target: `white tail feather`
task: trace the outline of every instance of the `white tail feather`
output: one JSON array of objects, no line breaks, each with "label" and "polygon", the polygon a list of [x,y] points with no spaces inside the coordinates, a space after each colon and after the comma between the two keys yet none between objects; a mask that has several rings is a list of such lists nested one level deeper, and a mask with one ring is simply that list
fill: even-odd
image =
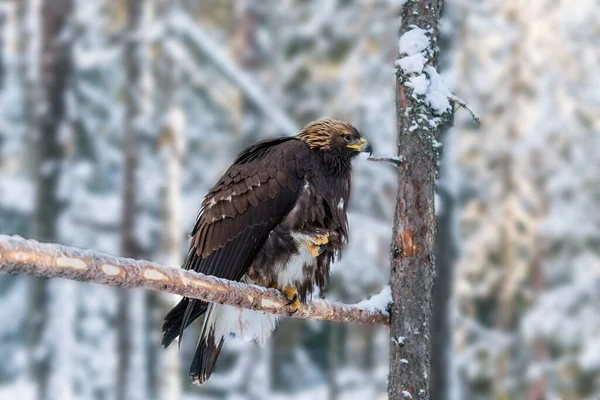
[{"label": "white tail feather", "polygon": [[263,345],[268,337],[270,337],[277,324],[278,317],[273,315],[262,312],[236,308],[228,305],[210,304],[208,308],[202,331],[204,340],[208,340],[208,333],[214,330],[214,336],[216,343],[219,343],[222,337],[238,337],[246,341],[255,341]]}]

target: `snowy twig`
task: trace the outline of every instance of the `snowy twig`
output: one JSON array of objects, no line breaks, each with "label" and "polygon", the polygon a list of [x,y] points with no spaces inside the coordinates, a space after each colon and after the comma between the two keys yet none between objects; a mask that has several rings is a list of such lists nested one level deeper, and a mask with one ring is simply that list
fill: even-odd
[{"label": "snowy twig", "polygon": [[[46,244],[17,237],[0,235],[0,272],[35,275],[50,278],[63,278],[80,281],[87,281],[117,287],[139,287],[176,294],[215,303],[225,304],[289,317],[287,304],[288,300],[277,290],[225,280],[181,269],[168,267],[147,261],[116,257],[93,251],[82,250],[56,244]],[[385,310],[373,310],[365,307],[315,300],[303,305],[291,316],[297,318],[326,320],[364,324],[389,324],[389,317]]]},{"label": "snowy twig", "polygon": [[379,162],[390,163],[396,166],[400,166],[404,161],[404,157],[402,156],[398,156],[396,157],[369,157],[367,160],[375,162]]},{"label": "snowy twig", "polygon": [[468,107],[466,101],[463,100],[456,96],[452,96],[451,101],[452,101],[457,104],[461,107],[463,108],[470,114],[473,121],[476,125],[480,125],[480,117]]}]

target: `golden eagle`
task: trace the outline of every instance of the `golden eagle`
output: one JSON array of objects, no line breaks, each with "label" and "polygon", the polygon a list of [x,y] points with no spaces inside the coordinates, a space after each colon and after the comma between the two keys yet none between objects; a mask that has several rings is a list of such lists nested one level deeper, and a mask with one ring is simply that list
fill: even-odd
[{"label": "golden eagle", "polygon": [[[350,193],[351,161],[360,152],[372,152],[372,148],[352,124],[330,119],[321,119],[308,124],[294,137],[286,137],[263,141],[244,149],[217,183],[204,198],[198,218],[192,233],[190,248],[184,268],[227,279],[280,289],[289,300],[289,308],[292,313],[309,298],[315,285],[322,290],[327,282],[331,262],[340,252],[347,240],[348,228],[346,212]],[[270,335],[276,324],[276,317],[259,312],[184,298],[164,318],[162,343],[166,348],[195,319],[206,313],[201,334],[189,373],[193,383],[202,383],[210,377],[226,336],[237,335],[262,342]]]}]

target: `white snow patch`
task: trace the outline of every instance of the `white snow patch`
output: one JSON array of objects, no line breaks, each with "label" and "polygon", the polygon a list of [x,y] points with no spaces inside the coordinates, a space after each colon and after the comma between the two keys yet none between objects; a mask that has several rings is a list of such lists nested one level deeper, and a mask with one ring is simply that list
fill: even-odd
[{"label": "white snow patch", "polygon": [[403,392],[402,390],[402,394],[404,398],[412,398],[412,394],[411,396],[410,392],[404,390]]},{"label": "white snow patch", "polygon": [[423,71],[429,76],[429,85],[426,94],[426,101],[437,114],[441,115],[451,110],[450,100],[454,100],[455,96],[450,91],[445,84],[435,68],[431,66],[426,66]]},{"label": "white snow patch", "polygon": [[427,60],[423,54],[419,52],[419,53],[401,58],[395,61],[395,65],[401,68],[406,74],[417,73],[421,73],[427,61]]},{"label": "white snow patch", "polygon": [[400,336],[396,337],[392,337],[391,341],[392,341],[393,344],[400,345],[404,345],[404,342],[406,338],[403,336]]},{"label": "white snow patch", "polygon": [[33,212],[35,195],[34,197],[35,187],[32,181],[18,177],[3,176],[0,182],[0,208],[6,209],[14,212],[27,213]]},{"label": "white snow patch", "polygon": [[413,28],[413,29],[404,33],[400,38],[398,43],[399,47],[399,54],[405,54],[408,56],[412,56],[418,54],[429,46],[430,41],[426,35],[426,31],[420,28]]},{"label": "white snow patch", "polygon": [[357,307],[370,311],[378,311],[387,312],[387,306],[392,302],[391,289],[389,284],[382,289],[380,293],[373,296],[367,300],[364,300],[356,304]]},{"label": "white snow patch", "polygon": [[406,81],[406,86],[413,88],[413,96],[415,99],[417,95],[425,95],[428,89],[429,84],[427,78],[424,74],[419,74],[421,75],[410,77],[407,83]]}]

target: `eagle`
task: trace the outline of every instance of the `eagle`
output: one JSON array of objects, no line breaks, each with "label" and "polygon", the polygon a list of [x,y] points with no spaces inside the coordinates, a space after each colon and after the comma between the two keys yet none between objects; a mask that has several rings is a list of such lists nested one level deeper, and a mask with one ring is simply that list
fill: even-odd
[{"label": "eagle", "polygon": [[[372,147],[350,123],[331,119],[320,119],[307,124],[297,135],[261,141],[242,150],[224,174],[204,198],[193,230],[189,251],[183,268],[216,277],[279,289],[288,299],[288,312],[293,313],[310,298],[316,286],[322,291],[326,285],[332,261],[339,256],[348,236],[347,210],[351,187],[352,159],[361,152],[372,153]],[[277,316],[184,297],[164,318],[162,344],[167,348],[178,336],[180,343],[184,331],[193,321],[205,314],[200,336],[189,372],[192,383],[201,384],[210,377],[226,337],[237,336],[263,343],[275,328]]]}]

